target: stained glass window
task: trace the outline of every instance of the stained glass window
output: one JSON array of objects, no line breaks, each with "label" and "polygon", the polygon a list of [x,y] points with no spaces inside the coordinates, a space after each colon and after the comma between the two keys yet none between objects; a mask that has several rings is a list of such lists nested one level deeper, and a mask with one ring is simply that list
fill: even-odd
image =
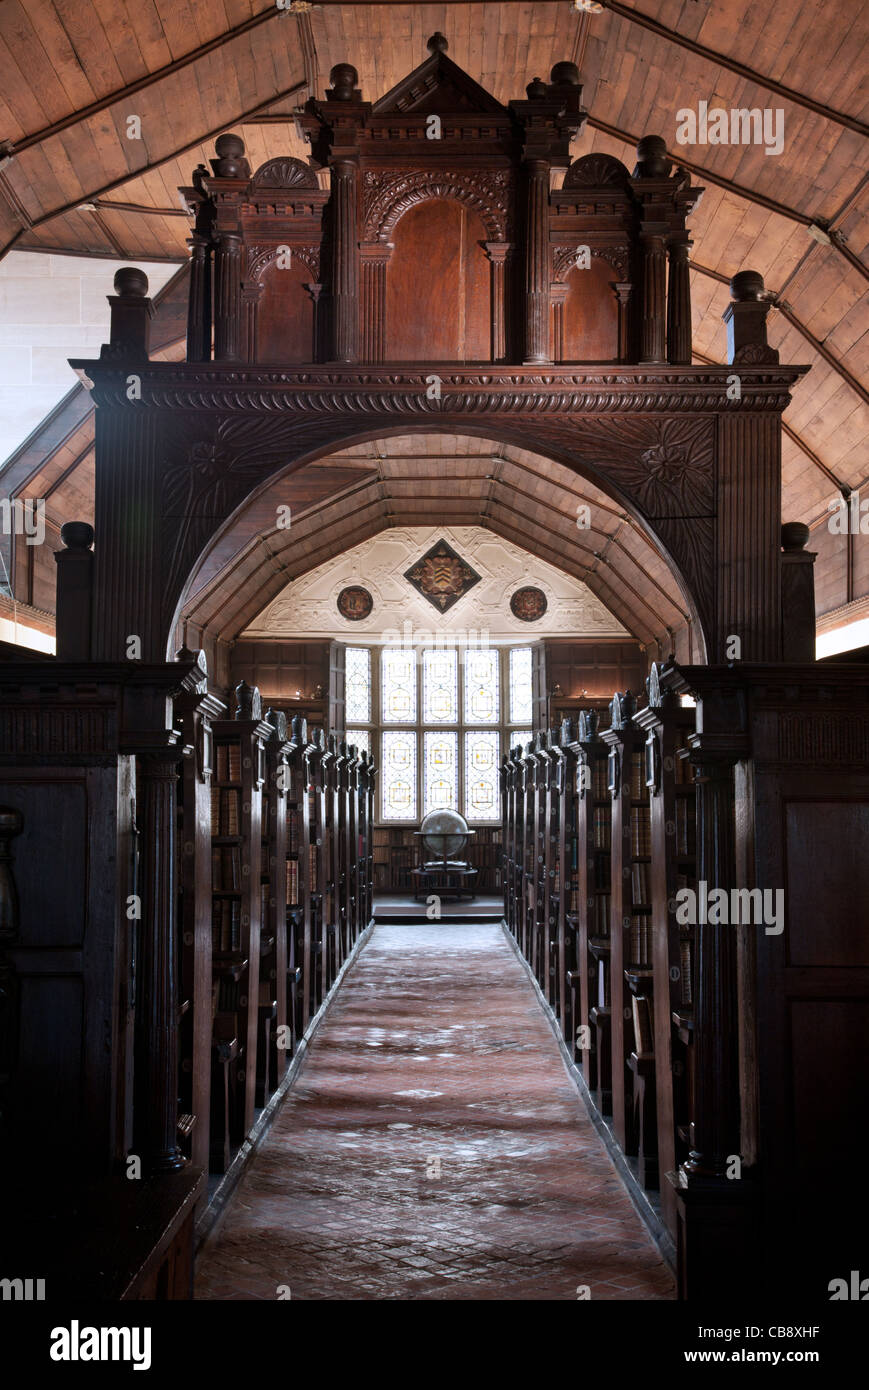
[{"label": "stained glass window", "polygon": [[371,704],[371,649],[347,647],[345,657],[345,717],[348,722],[360,721],[364,723],[370,722],[372,717]]},{"label": "stained glass window", "polygon": [[530,722],[533,716],[532,699],[532,655],[531,648],[511,648],[509,660],[510,704],[510,722]]},{"label": "stained glass window", "polygon": [[457,664],[457,652],[428,649],[422,652],[423,664],[423,723],[458,723]]},{"label": "stained glass window", "polygon": [[411,731],[383,731],[381,745],[382,751],[380,775],[382,800],[383,820],[412,821],[417,819],[417,734]]},{"label": "stained glass window", "polygon": [[433,810],[458,808],[458,734],[450,731],[427,731],[424,735],[424,815]]},{"label": "stained glass window", "polygon": [[346,741],[349,746],[355,746],[359,752],[364,749],[369,754],[371,749],[370,736],[370,731],[366,729],[347,729],[346,734]]},{"label": "stained glass window", "polygon": [[465,733],[465,817],[469,822],[496,819],[499,814],[500,784],[499,772],[500,750],[500,736],[497,731],[477,730]]},{"label": "stained glass window", "polygon": [[533,739],[533,733],[531,729],[511,729],[509,732],[509,744],[511,749],[519,746],[524,752],[526,745]]},{"label": "stained glass window", "polygon": [[465,683],[464,710],[466,723],[499,723],[499,654],[497,649],[467,649],[464,659]]},{"label": "stained glass window", "polygon": [[415,723],[417,716],[416,680],[416,656],[414,650],[399,650],[384,647],[381,658],[382,687],[382,719],[384,723]]}]

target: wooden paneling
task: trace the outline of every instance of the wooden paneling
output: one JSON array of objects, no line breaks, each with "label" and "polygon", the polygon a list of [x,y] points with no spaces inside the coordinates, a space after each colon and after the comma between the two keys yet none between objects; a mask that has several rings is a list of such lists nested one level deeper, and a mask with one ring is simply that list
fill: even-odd
[{"label": "wooden paneling", "polygon": [[489,265],[481,245],[487,236],[481,220],[458,202],[436,199],[411,208],[399,221],[392,236],[395,248],[386,271],[386,359],[412,361],[486,360],[490,355],[491,321]]},{"label": "wooden paneling", "polygon": [[282,269],[275,262],[266,270],[261,278],[263,290],[257,313],[256,361],[260,363],[281,362],[298,363],[314,360],[314,303],[306,286],[311,280],[311,271],[299,262]]},{"label": "wooden paneling", "polygon": [[567,292],[563,309],[563,349],[562,360],[566,362],[597,362],[618,359],[618,308],[616,298],[610,287],[614,278],[612,266],[600,259],[593,256],[587,269],[574,268],[566,278]]}]

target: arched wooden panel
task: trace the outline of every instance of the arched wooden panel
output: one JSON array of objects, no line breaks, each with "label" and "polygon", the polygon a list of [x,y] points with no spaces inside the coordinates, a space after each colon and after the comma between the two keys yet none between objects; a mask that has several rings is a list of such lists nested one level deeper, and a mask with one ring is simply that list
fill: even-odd
[{"label": "arched wooden panel", "polygon": [[395,248],[387,268],[386,289],[386,361],[491,361],[491,310],[490,265],[480,243],[486,240],[485,228],[477,215],[457,201],[429,200],[410,209],[398,223],[392,236]]},{"label": "arched wooden panel", "polygon": [[567,362],[605,362],[617,360],[619,340],[618,331],[618,305],[612,286],[618,277],[612,266],[600,258],[592,257],[588,269],[573,268],[566,277],[567,291],[563,307],[563,345],[561,360]]},{"label": "arched wooden panel", "polygon": [[280,269],[275,261],[262,274],[263,291],[257,308],[255,361],[259,363],[310,363],[314,357],[314,303],[305,285],[313,280],[311,270],[300,260],[293,260],[289,267]]}]

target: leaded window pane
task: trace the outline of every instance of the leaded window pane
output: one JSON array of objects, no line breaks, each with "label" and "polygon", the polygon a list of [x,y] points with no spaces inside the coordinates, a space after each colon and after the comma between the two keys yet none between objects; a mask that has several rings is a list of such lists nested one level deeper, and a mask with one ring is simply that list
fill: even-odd
[{"label": "leaded window pane", "polygon": [[429,649],[423,651],[423,723],[458,723],[457,664],[457,654],[455,650],[447,651]]},{"label": "leaded window pane", "polygon": [[365,723],[370,723],[372,718],[371,703],[371,649],[347,647],[345,655],[345,718],[347,722],[359,721]]},{"label": "leaded window pane", "polygon": [[450,731],[427,731],[424,735],[424,815],[434,810],[447,809],[457,810],[458,800],[458,734]]},{"label": "leaded window pane", "polygon": [[417,817],[417,735],[412,730],[383,731],[381,744],[382,752],[380,776],[381,780],[383,820],[414,821]]},{"label": "leaded window pane", "polygon": [[510,650],[509,661],[510,705],[510,722],[523,723],[531,722],[533,716],[532,693],[532,655],[531,648],[514,648]]},{"label": "leaded window pane", "polygon": [[496,649],[486,648],[479,650],[469,649],[465,654],[464,662],[465,674],[465,696],[464,703],[465,719],[466,723],[493,724],[499,723],[499,653]]},{"label": "leaded window pane", "polygon": [[416,674],[415,651],[384,648],[381,658],[382,686],[382,718],[384,723],[415,723],[417,715]]},{"label": "leaded window pane", "polygon": [[494,820],[499,817],[500,794],[499,766],[500,756],[500,735],[497,731],[477,730],[465,733],[465,816],[468,821]]}]

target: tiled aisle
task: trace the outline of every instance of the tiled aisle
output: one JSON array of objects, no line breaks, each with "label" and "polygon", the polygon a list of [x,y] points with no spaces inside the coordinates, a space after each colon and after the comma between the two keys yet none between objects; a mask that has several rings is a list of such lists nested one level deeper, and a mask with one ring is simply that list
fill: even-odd
[{"label": "tiled aisle", "polygon": [[432,925],[378,927],[342,984],[299,1076],[219,1230],[198,1263],[196,1297],[203,1299],[276,1299],[278,1286],[288,1286],[292,1299],[576,1299],[578,1286],[589,1286],[592,1299],[673,1298],[673,1280],[630,1202],[570,1080],[532,987],[498,925]]}]

